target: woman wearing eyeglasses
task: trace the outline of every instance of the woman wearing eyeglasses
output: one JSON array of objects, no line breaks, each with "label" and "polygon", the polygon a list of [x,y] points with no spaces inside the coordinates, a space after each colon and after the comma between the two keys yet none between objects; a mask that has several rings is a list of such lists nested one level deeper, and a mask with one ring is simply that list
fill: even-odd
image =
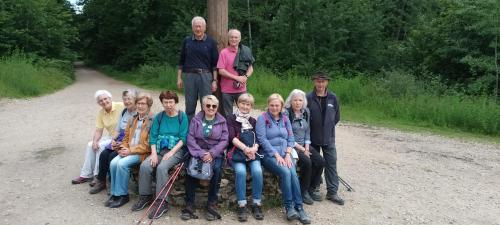
[{"label": "woman wearing eyeglasses", "polygon": [[[220,215],[217,211],[216,206],[218,199],[218,192],[220,187],[222,160],[223,153],[228,144],[228,130],[225,118],[217,112],[219,101],[214,95],[207,95],[202,98],[202,110],[191,119],[187,140],[187,145],[191,156],[201,158],[203,162],[212,164],[213,171],[213,175],[210,180],[208,196],[207,209],[205,216],[207,220],[211,221],[216,219],[220,219]],[[186,198],[185,196],[186,207],[182,212],[181,219],[186,220],[197,217],[194,214],[195,193],[199,180],[188,175],[185,182],[186,186]]]},{"label": "woman wearing eyeglasses", "polygon": [[256,126],[257,137],[264,157],[261,162],[265,169],[280,177],[280,184],[282,195],[283,203],[286,210],[286,219],[293,220],[299,219],[302,224],[311,224],[311,220],[303,208],[300,186],[296,171],[296,168],[291,156],[295,142],[290,121],[287,116],[282,113],[284,101],[281,95],[277,94],[273,94],[268,97],[268,105],[267,110],[258,118]]},{"label": "woman wearing eyeglasses", "polygon": [[238,203],[238,209],[237,213],[238,221],[243,222],[247,221],[248,214],[246,208],[247,203],[246,196],[246,177],[247,165],[250,169],[252,180],[252,213],[255,219],[262,220],[264,217],[261,206],[261,199],[263,184],[263,177],[259,154],[257,153],[259,146],[256,142],[256,133],[255,135],[256,120],[250,114],[254,103],[254,99],[252,95],[245,93],[238,97],[237,102],[237,109],[234,114],[230,115],[227,119],[229,134],[230,146],[229,146],[232,162],[236,177],[235,182],[236,192]]}]

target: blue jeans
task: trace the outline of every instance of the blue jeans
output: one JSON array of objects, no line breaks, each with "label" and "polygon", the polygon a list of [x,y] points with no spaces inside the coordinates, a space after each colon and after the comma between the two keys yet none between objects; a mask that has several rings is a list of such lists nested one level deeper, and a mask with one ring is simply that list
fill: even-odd
[{"label": "blue jeans", "polygon": [[[218,199],[218,194],[220,187],[221,176],[222,164],[223,161],[221,157],[213,158],[213,166],[212,164],[213,171],[213,175],[210,181],[208,195],[208,204],[213,204],[217,203]],[[185,179],[185,184],[186,196],[185,198],[186,206],[194,206],[195,200],[195,191],[199,184],[199,180],[188,175],[186,175]]]},{"label": "blue jeans", "polygon": [[119,196],[128,195],[128,183],[130,175],[130,167],[140,164],[140,155],[129,155],[125,157],[117,156],[112,160],[110,164],[111,182],[111,195],[115,196]]},{"label": "blue jeans", "polygon": [[280,185],[282,193],[282,198],[284,206],[288,211],[292,206],[296,208],[302,208],[303,203],[301,193],[300,186],[296,171],[295,162],[291,168],[288,168],[285,166],[278,165],[275,157],[271,157],[267,155],[261,160],[264,168],[268,170],[272,173],[280,177]]},{"label": "blue jeans", "polygon": [[[252,180],[252,198],[254,204],[261,204],[261,199],[263,184],[263,175],[260,160],[254,160],[247,162],[250,168]],[[237,199],[240,206],[247,205],[246,194],[246,163],[240,162],[233,162],[233,167],[235,171],[235,175],[236,177],[235,182]]]}]

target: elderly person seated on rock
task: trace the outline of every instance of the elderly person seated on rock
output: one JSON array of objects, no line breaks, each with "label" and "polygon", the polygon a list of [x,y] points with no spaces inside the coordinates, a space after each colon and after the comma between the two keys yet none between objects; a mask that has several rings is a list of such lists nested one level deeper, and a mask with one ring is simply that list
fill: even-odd
[{"label": "elderly person seated on rock", "polygon": [[261,221],[264,217],[261,206],[263,182],[263,177],[259,154],[257,153],[259,146],[256,142],[256,136],[255,132],[256,120],[250,114],[254,103],[254,99],[252,95],[245,93],[239,96],[237,100],[237,108],[235,112],[227,118],[227,122],[230,142],[229,149],[232,149],[227,153],[231,155],[232,165],[235,171],[235,185],[238,204],[238,221],[243,222],[247,221],[247,212],[246,207],[247,203],[246,196],[246,191],[247,165],[250,169],[252,180],[252,211],[254,218]]},{"label": "elderly person seated on rock", "polygon": [[169,179],[169,170],[183,160],[184,156],[187,152],[185,144],[188,130],[188,119],[185,112],[178,110],[177,106],[179,99],[175,92],[168,90],[160,93],[159,98],[164,110],[158,113],[154,118],[150,133],[149,143],[151,147],[151,155],[141,163],[139,177],[139,201],[132,207],[132,211],[137,211],[141,210],[153,201],[153,195],[151,186],[152,182],[152,177],[155,166],[156,168],[156,193],[157,199],[150,211],[149,219],[158,219],[169,210],[168,201],[165,195],[166,190],[160,193],[166,183]]},{"label": "elderly person seated on rock", "polygon": [[313,204],[313,201],[322,201],[321,197],[316,195],[314,191],[319,188],[325,162],[323,158],[318,151],[311,146],[310,131],[310,113],[307,107],[307,100],[305,92],[297,89],[294,89],[289,95],[285,103],[285,114],[290,119],[295,141],[294,148],[297,150],[299,159],[298,164],[300,168],[300,184],[303,202],[307,204]]},{"label": "elderly person seated on rock", "polygon": [[106,201],[105,206],[112,208],[118,208],[125,204],[129,201],[128,190],[128,183],[130,176],[130,169],[132,166],[139,165],[151,152],[149,144],[149,135],[152,119],[149,115],[153,100],[150,94],[146,93],[142,93],[138,95],[135,103],[137,108],[137,115],[127,125],[122,143],[118,149],[118,155],[110,162],[111,186],[111,195],[108,201]]},{"label": "elderly person seated on rock", "polygon": [[137,91],[133,89],[128,89],[122,92],[122,98],[125,108],[121,113],[115,131],[112,141],[101,153],[99,159],[99,167],[96,181],[93,185],[91,182],[91,188],[89,192],[90,194],[94,194],[98,193],[106,188],[106,178],[109,171],[109,165],[112,159],[119,154],[114,149],[120,145],[122,141],[125,134],[125,129],[129,121],[137,114],[136,109],[135,102],[137,95]]},{"label": "elderly person seated on rock", "polygon": [[[202,110],[194,116],[190,123],[187,141],[188,149],[192,158],[197,158],[206,163],[210,163],[214,172],[210,179],[208,195],[207,210],[205,216],[208,221],[222,218],[217,211],[218,192],[220,187],[221,175],[221,170],[223,159],[223,154],[228,144],[228,130],[225,118],[217,112],[219,105],[218,99],[212,95],[207,95],[202,98]],[[181,219],[186,220],[197,217],[194,215],[195,203],[195,191],[198,185],[199,180],[187,174],[185,182],[186,194],[185,198],[186,206],[182,211]]]},{"label": "elderly person seated on rock", "polygon": [[256,126],[257,137],[264,157],[261,161],[265,169],[278,176],[279,176],[283,202],[286,212],[286,218],[289,220],[299,219],[302,224],[311,224],[311,220],[303,208],[300,186],[296,172],[296,168],[291,156],[292,151],[295,144],[291,123],[287,116],[282,113],[284,102],[280,94],[273,94],[268,97],[267,106],[267,110],[258,118]]},{"label": "elderly person seated on rock", "polygon": [[[81,169],[80,176],[72,180],[72,184],[79,184],[91,181],[93,180],[94,176],[98,174],[99,160],[100,153],[104,150],[106,146],[110,144],[113,136],[116,135],[115,130],[114,130],[117,125],[120,116],[124,108],[124,104],[120,102],[112,102],[112,96],[110,92],[106,90],[97,90],[94,96],[98,104],[101,108],[97,114],[96,123],[96,127],[93,136],[92,141],[88,143],[85,152],[85,156],[84,163]],[[103,130],[106,130],[108,134],[103,136]]]}]

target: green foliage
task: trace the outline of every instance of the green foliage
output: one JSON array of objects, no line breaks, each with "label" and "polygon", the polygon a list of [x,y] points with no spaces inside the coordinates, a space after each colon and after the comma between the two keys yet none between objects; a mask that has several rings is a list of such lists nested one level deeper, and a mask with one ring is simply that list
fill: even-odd
[{"label": "green foliage", "polygon": [[35,56],[29,56],[21,54],[13,54],[13,55],[0,58],[0,98],[7,97],[29,97],[49,93],[62,88],[69,84],[74,80],[72,66],[70,61],[41,59]]},{"label": "green foliage", "polygon": [[[343,119],[376,123],[382,121],[399,121],[398,123],[421,127],[440,127],[465,132],[478,133],[491,136],[500,136],[500,107],[492,98],[483,96],[475,97],[469,97],[452,90],[442,91],[442,83],[417,81],[412,74],[399,70],[395,71],[386,71],[384,77],[376,78],[361,74],[354,77],[348,74],[334,74],[335,79],[330,82],[330,89],[335,92],[341,103],[341,114]],[[279,92],[285,99],[291,91],[296,88],[308,92],[313,89],[312,81],[308,78],[290,72],[279,76],[266,69],[257,68],[249,80],[248,89],[255,98],[257,108],[264,109],[268,95]],[[114,77],[143,87],[161,90],[169,89],[176,90],[176,69],[167,65],[142,65],[139,69],[127,72],[121,72],[109,67],[104,67],[100,69]]]},{"label": "green foliage", "polygon": [[15,0],[4,0],[0,2],[0,55],[9,55],[12,50],[19,49],[27,53],[33,53],[39,56],[51,58],[56,58],[69,60],[73,60],[76,55],[70,48],[73,43],[77,41],[77,30],[73,25],[73,12],[68,2],[57,0],[25,0],[21,1]]}]

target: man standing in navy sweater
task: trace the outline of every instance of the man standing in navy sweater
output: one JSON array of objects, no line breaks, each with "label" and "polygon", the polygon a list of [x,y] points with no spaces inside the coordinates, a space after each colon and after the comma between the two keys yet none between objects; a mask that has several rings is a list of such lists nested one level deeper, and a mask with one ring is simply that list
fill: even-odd
[{"label": "man standing in navy sweater", "polygon": [[[339,205],[343,205],[344,201],[337,194],[339,183],[339,178],[337,172],[337,158],[335,142],[335,127],[340,119],[340,114],[338,101],[336,96],[334,93],[327,90],[328,83],[330,79],[329,75],[323,72],[316,72],[312,78],[314,82],[314,90],[307,95],[308,107],[311,113],[310,120],[310,131],[311,144],[315,149],[323,151],[323,156],[325,159],[325,177],[327,188],[327,193],[326,198]],[[320,201],[322,200],[321,196],[317,190],[310,193],[313,200]]]},{"label": "man standing in navy sweater", "polygon": [[204,18],[197,16],[192,19],[192,27],[193,35],[189,36],[185,38],[182,45],[178,71],[177,76],[177,85],[179,89],[184,88],[185,102],[185,108],[189,121],[194,116],[198,99],[201,105],[201,99],[205,96],[215,92],[217,88],[217,71],[216,66],[218,58],[217,42],[206,34],[206,22]]}]

